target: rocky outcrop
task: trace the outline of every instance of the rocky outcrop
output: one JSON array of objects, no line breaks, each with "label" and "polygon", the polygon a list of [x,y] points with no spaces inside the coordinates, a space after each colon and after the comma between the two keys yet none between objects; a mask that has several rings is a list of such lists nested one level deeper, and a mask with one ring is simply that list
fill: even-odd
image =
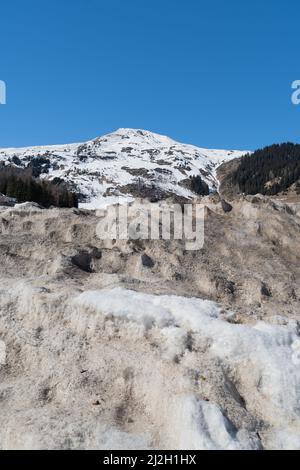
[{"label": "rocky outcrop", "polygon": [[12,207],[14,206],[16,202],[15,199],[8,197],[0,193],[0,206],[5,206]]}]

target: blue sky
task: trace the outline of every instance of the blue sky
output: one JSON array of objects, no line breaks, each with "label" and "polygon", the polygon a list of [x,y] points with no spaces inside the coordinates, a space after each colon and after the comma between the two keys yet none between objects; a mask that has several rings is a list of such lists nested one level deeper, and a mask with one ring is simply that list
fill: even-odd
[{"label": "blue sky", "polygon": [[291,82],[300,78],[299,39],[300,2],[296,0],[54,0],[2,0],[0,7],[0,79],[7,83],[7,104],[0,107],[0,147],[21,146],[84,141],[120,127],[142,128],[168,135],[178,140],[205,147],[253,149],[270,143],[291,140],[299,143],[300,108],[291,104]]}]

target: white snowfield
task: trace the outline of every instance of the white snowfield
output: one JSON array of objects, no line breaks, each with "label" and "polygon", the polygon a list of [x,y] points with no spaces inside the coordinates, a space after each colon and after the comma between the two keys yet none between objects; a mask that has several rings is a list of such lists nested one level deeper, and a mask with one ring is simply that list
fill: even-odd
[{"label": "white snowfield", "polygon": [[[211,301],[175,296],[158,296],[117,288],[83,292],[75,299],[75,303],[92,311],[96,315],[125,322],[132,325],[137,324],[145,333],[156,328],[160,332],[167,357],[181,357],[181,363],[188,368],[195,366],[195,351],[206,351],[207,362],[199,372],[205,377],[208,371],[210,361],[214,361],[218,370],[226,370],[238,385],[238,391],[230,385],[227,385],[242,407],[256,419],[264,423],[264,430],[261,436],[254,435],[245,429],[236,429],[226,416],[225,411],[216,403],[205,401],[197,391],[197,386],[190,387],[190,393],[183,393],[175,387],[166,401],[163,401],[163,386],[160,390],[160,396],[157,400],[162,400],[166,408],[162,408],[155,401],[155,395],[151,398],[153,407],[158,406],[161,414],[161,420],[167,428],[165,432],[171,436],[174,448],[185,449],[258,449],[261,444],[258,437],[262,438],[265,449],[300,449],[300,379],[299,342],[296,322],[291,321],[288,325],[269,324],[260,322],[252,326],[246,325],[232,324],[222,317],[220,306]],[[189,347],[191,335],[193,339],[193,348]],[[136,329],[132,326],[133,337]]]},{"label": "white snowfield", "polygon": [[[154,185],[164,191],[190,198],[194,194],[187,188],[178,184],[193,175],[200,175],[212,189],[217,187],[215,170],[222,162],[242,156],[247,151],[215,150],[202,149],[192,145],[182,144],[167,137],[143,130],[125,129],[120,129],[114,132],[84,143],[75,144],[22,148],[14,148],[0,149],[0,160],[20,166],[25,167],[29,164],[35,164],[40,160],[42,178],[61,178],[68,182],[83,195],[85,208],[93,209],[103,205],[106,195],[108,204],[114,202],[116,196],[123,195],[124,191],[120,192],[121,188],[134,183]],[[130,194],[130,189],[125,188],[125,193]]]}]

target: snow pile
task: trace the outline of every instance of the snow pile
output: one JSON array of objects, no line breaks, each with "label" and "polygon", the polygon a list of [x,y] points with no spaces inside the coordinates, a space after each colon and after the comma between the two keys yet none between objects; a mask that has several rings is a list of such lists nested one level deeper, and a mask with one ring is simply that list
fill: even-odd
[{"label": "snow pile", "polygon": [[[233,324],[229,323],[222,318],[221,311],[217,304],[201,299],[172,296],[156,296],[118,288],[95,291],[86,291],[76,298],[76,303],[93,311],[98,315],[138,324],[145,330],[145,334],[152,328],[159,329],[169,351],[189,355],[188,338],[192,333],[200,346],[204,343],[209,344],[209,355],[214,358],[222,369],[230,370],[248,411],[259,420],[263,422],[266,430],[264,442],[271,448],[300,448],[300,370],[295,351],[295,346],[299,341],[296,322],[291,322],[286,326],[279,326],[260,322],[253,326]],[[189,397],[184,396],[175,402],[169,417],[171,426],[178,437],[177,447],[210,448],[254,448],[253,440],[244,436],[231,427],[219,407],[211,403],[206,403],[193,394]]]},{"label": "snow pile", "polygon": [[[203,311],[208,318],[217,318],[219,311],[218,306],[213,302],[205,300],[173,296],[156,296],[119,288],[115,288],[98,291],[87,291],[79,295],[78,302],[87,307],[91,307],[105,315],[112,315],[118,317],[122,317],[124,320],[133,321],[143,325],[147,329],[155,325],[161,328],[167,326],[175,325],[178,320],[182,323],[186,320],[188,321],[187,328],[192,327],[197,330],[200,318],[199,316]],[[188,308],[188,315],[182,312]]]},{"label": "snow pile", "polygon": [[244,439],[242,434],[238,436],[235,429],[222,413],[220,409],[216,404],[210,403],[200,400],[194,395],[190,395],[174,402],[172,411],[168,417],[169,421],[169,427],[176,440],[176,448],[181,450],[188,449],[211,450],[242,450],[244,449],[253,450],[258,447],[257,442],[251,442],[251,439]]}]

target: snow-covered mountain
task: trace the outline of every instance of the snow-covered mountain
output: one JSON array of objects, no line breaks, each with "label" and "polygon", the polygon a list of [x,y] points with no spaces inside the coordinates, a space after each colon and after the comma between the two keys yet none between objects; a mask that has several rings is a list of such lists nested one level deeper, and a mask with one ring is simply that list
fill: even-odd
[{"label": "snow-covered mountain", "polygon": [[164,195],[174,194],[188,198],[194,195],[189,187],[189,177],[193,175],[200,175],[212,190],[217,187],[216,168],[222,163],[231,159],[240,157],[246,151],[209,150],[190,145],[179,143],[169,138],[148,131],[131,129],[120,129],[114,132],[84,143],[64,145],[23,148],[14,148],[0,149],[0,160],[20,167],[32,167],[35,176],[52,179],[59,178],[64,180],[80,193],[82,203],[87,208],[99,207],[104,203],[112,202],[118,196],[129,197],[137,195],[142,188],[152,188]]}]

